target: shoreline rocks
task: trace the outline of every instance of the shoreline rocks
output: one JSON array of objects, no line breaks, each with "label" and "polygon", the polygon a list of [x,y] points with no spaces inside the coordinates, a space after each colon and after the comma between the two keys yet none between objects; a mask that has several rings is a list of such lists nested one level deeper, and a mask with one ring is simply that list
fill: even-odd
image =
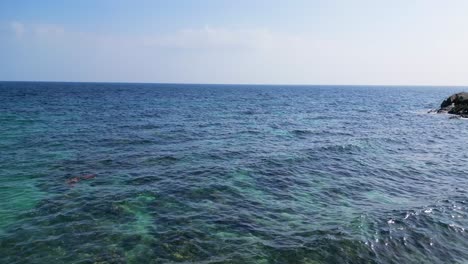
[{"label": "shoreline rocks", "polygon": [[443,101],[440,107],[441,108],[437,110],[437,113],[445,113],[457,115],[464,118],[468,118],[468,92],[462,92],[453,95],[447,98],[447,99]]}]

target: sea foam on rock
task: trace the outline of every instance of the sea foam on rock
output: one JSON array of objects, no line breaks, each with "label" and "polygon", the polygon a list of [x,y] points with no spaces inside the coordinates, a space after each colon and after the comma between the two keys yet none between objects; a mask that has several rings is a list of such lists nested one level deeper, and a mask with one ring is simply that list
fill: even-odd
[{"label": "sea foam on rock", "polygon": [[445,100],[442,103],[440,109],[437,110],[438,113],[446,113],[453,114],[466,118],[468,118],[468,93],[466,92],[462,92],[453,95],[449,97]]}]

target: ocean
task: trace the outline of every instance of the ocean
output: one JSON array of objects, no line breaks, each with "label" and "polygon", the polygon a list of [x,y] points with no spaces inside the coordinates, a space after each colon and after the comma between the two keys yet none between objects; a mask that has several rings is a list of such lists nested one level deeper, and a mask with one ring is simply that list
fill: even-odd
[{"label": "ocean", "polygon": [[0,263],[347,263],[468,263],[468,119],[449,119],[448,115],[427,113],[451,94],[468,89],[457,87],[303,86],[88,83],[0,82]]}]

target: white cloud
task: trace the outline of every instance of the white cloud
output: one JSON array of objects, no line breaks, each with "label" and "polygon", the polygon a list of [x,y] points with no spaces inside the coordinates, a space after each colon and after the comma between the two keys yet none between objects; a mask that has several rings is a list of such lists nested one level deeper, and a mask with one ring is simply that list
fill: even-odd
[{"label": "white cloud", "polygon": [[271,37],[271,33],[267,30],[235,30],[205,26],[204,28],[198,29],[185,29],[169,35],[163,36],[150,36],[143,39],[145,45],[151,45],[190,49],[220,48],[239,49],[258,48],[259,45],[267,39]]},{"label": "white cloud", "polygon": [[65,31],[63,27],[58,25],[48,24],[36,24],[38,25],[33,25],[34,32],[35,34],[40,36],[55,35],[59,35],[64,33]]},{"label": "white cloud", "polygon": [[14,21],[10,23],[10,27],[11,29],[17,37],[19,37],[23,36],[26,31],[24,24],[16,21]]},{"label": "white cloud", "polygon": [[12,21],[11,23],[10,21],[10,28],[13,33],[18,37],[26,37],[27,33],[32,33],[38,36],[44,37],[51,36],[63,35],[65,32],[65,28],[59,25],[49,24],[27,24],[20,22],[16,21]]},{"label": "white cloud", "polygon": [[[21,46],[26,58],[40,58],[44,66],[40,69],[32,69],[31,72],[44,72],[49,75],[37,79],[53,79],[60,75],[55,73],[62,70],[70,80],[108,81],[190,82],[243,83],[276,83],[377,84],[419,84],[423,83],[442,84],[448,80],[453,80],[459,83],[468,83],[466,76],[462,71],[468,67],[468,51],[464,48],[468,43],[468,39],[460,32],[445,32],[442,38],[435,38],[433,32],[429,35],[407,35],[397,32],[384,32],[371,35],[356,35],[352,37],[344,35],[321,36],[305,32],[301,34],[290,34],[277,32],[266,29],[237,29],[207,26],[200,28],[185,29],[165,35],[142,35],[138,36],[114,35],[105,35],[87,32],[74,32],[59,25],[43,24],[25,24],[18,22],[11,22],[9,28],[27,44]],[[28,65],[28,60],[21,65]]]}]

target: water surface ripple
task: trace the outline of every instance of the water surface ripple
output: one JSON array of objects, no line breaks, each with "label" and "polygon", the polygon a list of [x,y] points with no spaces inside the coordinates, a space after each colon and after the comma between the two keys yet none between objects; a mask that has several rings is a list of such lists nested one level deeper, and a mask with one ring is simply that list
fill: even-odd
[{"label": "water surface ripple", "polygon": [[2,82],[0,88],[0,263],[367,263],[468,263],[468,121],[450,119],[445,115],[426,114],[427,109],[436,108],[443,98],[460,89],[425,87],[292,86],[264,86],[60,83],[20,83]]}]

